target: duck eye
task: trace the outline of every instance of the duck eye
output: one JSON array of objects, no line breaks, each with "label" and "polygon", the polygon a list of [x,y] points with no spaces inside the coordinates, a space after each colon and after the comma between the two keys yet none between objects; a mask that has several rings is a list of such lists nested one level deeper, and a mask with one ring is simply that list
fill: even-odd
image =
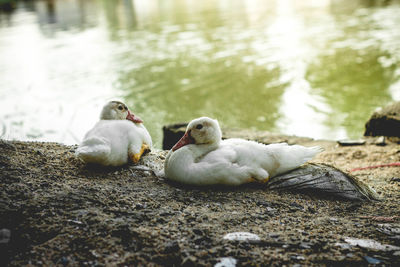
[{"label": "duck eye", "polygon": [[123,110],[123,106],[118,106],[119,111],[120,110]]},{"label": "duck eye", "polygon": [[203,125],[199,124],[196,126],[196,130],[197,129],[199,130],[203,128]]}]

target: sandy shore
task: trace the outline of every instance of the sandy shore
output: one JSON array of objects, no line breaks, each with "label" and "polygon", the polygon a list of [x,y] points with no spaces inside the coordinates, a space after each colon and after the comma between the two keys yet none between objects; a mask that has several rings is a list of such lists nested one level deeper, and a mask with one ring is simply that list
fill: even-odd
[{"label": "sandy shore", "polygon": [[[248,185],[235,188],[189,188],[169,183],[150,172],[131,165],[115,168],[89,168],[74,157],[76,147],[50,143],[0,141],[0,174],[1,178],[0,229],[1,265],[61,265],[65,266],[86,265],[199,265],[212,266],[222,260],[236,261],[237,266],[248,265],[366,265],[376,263],[395,266],[400,264],[400,167],[384,167],[353,172],[359,179],[373,187],[383,201],[358,203],[285,192],[268,191],[264,185]],[[326,149],[312,161],[331,164],[346,171],[356,168],[400,161],[400,145],[393,143],[380,147],[370,142],[362,146],[340,147],[330,141],[317,141],[305,138],[289,140],[283,136],[274,136],[281,141],[309,145],[318,144]],[[223,239],[226,234],[239,231],[250,232],[259,236],[260,240],[252,242],[227,241]],[[356,245],[356,239],[371,239],[381,244],[368,247],[366,242]],[[162,161],[161,154],[151,154]],[[259,136],[252,139],[272,138]]]}]

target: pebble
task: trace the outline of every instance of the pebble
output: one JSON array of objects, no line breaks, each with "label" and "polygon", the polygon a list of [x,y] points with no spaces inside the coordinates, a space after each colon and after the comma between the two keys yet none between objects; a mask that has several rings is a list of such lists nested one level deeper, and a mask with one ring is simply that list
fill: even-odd
[{"label": "pebble", "polygon": [[69,259],[66,257],[62,257],[60,260],[60,261],[63,266],[67,266],[69,262]]},{"label": "pebble", "polygon": [[225,258],[220,258],[220,261],[213,266],[215,267],[235,267],[237,263],[237,260],[235,258],[231,257],[223,257]]},{"label": "pebble", "polygon": [[165,253],[172,253],[180,251],[180,247],[178,241],[174,240],[169,242],[165,245],[165,250],[164,248]]},{"label": "pebble", "polygon": [[400,182],[400,177],[392,177],[390,181],[391,182]]},{"label": "pebble", "polygon": [[307,242],[301,242],[299,246],[300,248],[305,249],[310,249],[312,244]]},{"label": "pebble", "polygon": [[341,243],[337,242],[336,244],[335,242],[335,246],[337,246],[343,249],[351,249],[351,245],[346,243]]},{"label": "pebble", "polygon": [[271,232],[272,233],[270,233],[267,235],[271,238],[279,238],[280,236],[280,234]]},{"label": "pebble", "polygon": [[346,242],[352,246],[358,246],[364,248],[377,249],[375,250],[387,251],[400,250],[400,247],[391,245],[384,245],[377,241],[369,239],[363,239],[349,238],[345,238],[345,242]]},{"label": "pebble", "polygon": [[334,217],[330,217],[329,220],[330,222],[334,223],[338,222],[338,219]]},{"label": "pebble", "polygon": [[399,227],[395,227],[391,224],[378,224],[377,230],[380,232],[390,236],[391,238],[396,239],[400,239],[400,229]]},{"label": "pebble", "polygon": [[83,225],[84,223],[80,221],[76,220],[74,220],[68,219],[70,220],[66,220],[71,224],[76,225]]},{"label": "pebble", "polygon": [[232,232],[234,233],[229,233],[224,236],[223,238],[224,240],[235,241],[245,241],[254,242],[258,242],[261,240],[259,236],[255,234],[247,232]]},{"label": "pebble", "polygon": [[8,229],[4,228],[0,230],[0,244],[8,244],[10,240],[11,235],[11,231]]},{"label": "pebble", "polygon": [[385,146],[386,144],[385,136],[381,136],[375,141],[375,145],[380,146]]},{"label": "pebble", "polygon": [[364,259],[370,264],[379,264],[381,261],[375,258],[367,256],[364,256]]},{"label": "pebble", "polygon": [[301,255],[292,255],[290,258],[293,260],[305,260],[305,257]]},{"label": "pebble", "polygon": [[361,139],[359,140],[341,140],[337,141],[340,146],[351,146],[364,145],[366,141]]}]

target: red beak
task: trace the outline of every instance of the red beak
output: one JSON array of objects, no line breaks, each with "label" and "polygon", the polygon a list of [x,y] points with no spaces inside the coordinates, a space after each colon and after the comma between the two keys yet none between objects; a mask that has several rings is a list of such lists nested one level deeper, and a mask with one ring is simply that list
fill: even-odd
[{"label": "red beak", "polygon": [[126,119],[131,121],[135,123],[143,123],[143,121],[137,116],[136,116],[128,110],[128,114],[126,118]]},{"label": "red beak", "polygon": [[172,151],[175,151],[184,146],[190,144],[194,144],[195,142],[195,140],[191,137],[190,132],[189,130],[188,132],[186,132],[182,138],[172,147]]}]

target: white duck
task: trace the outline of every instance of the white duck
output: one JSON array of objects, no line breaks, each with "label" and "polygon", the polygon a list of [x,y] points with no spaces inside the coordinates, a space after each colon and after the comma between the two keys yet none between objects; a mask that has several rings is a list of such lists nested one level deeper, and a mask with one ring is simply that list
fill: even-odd
[{"label": "white duck", "polygon": [[217,121],[206,117],[201,117],[190,122],[183,137],[180,139],[170,151],[166,158],[164,167],[165,171],[165,175],[168,179],[187,184],[198,185],[211,185],[216,184],[233,185],[237,185],[255,181],[266,182],[272,177],[294,169],[311,159],[317,154],[323,150],[319,147],[306,147],[298,145],[289,145],[285,143],[266,145],[251,141],[240,139],[233,139],[221,140],[221,131]]},{"label": "white duck", "polygon": [[140,118],[131,113],[124,103],[117,101],[110,101],[102,109],[99,122],[86,134],[81,144],[76,151],[77,156],[87,163],[95,163],[103,165],[118,166],[128,163],[129,158],[136,164],[139,160],[144,152],[150,150],[152,143],[151,137]]}]

